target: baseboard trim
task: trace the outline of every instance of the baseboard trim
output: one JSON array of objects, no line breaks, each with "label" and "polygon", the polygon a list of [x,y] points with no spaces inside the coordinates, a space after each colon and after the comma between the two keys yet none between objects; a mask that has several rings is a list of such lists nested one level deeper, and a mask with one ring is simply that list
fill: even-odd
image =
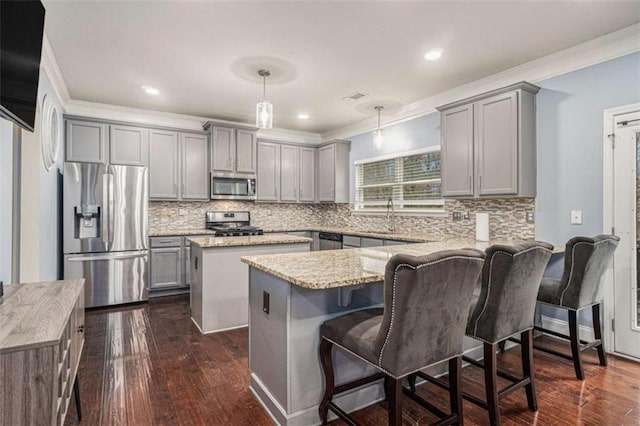
[{"label": "baseboard trim", "polygon": [[[541,319],[542,327],[549,330],[567,335],[569,335],[569,329],[568,322],[563,320],[543,315],[542,314]],[[582,340],[591,341],[595,340],[593,329],[590,327],[582,325],[579,325],[579,335]],[[548,335],[551,337],[556,337],[554,336]]]}]

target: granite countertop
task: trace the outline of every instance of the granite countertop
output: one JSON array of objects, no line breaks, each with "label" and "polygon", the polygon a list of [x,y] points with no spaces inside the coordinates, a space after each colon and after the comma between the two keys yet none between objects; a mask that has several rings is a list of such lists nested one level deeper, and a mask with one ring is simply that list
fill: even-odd
[{"label": "granite countertop", "polygon": [[149,232],[149,237],[155,237],[178,236],[203,235],[213,235],[215,232],[211,230],[203,228],[187,228],[183,229],[159,230],[154,230]]},{"label": "granite countertop", "polygon": [[[243,257],[242,261],[250,266],[268,273],[293,284],[304,288],[317,290],[334,288],[378,282],[384,279],[385,265],[394,254],[426,255],[443,250],[470,248],[484,250],[491,244],[513,244],[517,241],[500,241],[482,242],[452,239],[451,240],[404,245],[340,250],[333,250],[272,255],[248,256]],[[555,254],[564,252],[564,246],[553,249]]]},{"label": "granite countertop", "polygon": [[231,247],[236,246],[274,245],[272,244],[289,244],[310,243],[314,240],[310,238],[281,234],[273,234],[271,235],[241,236],[233,237],[206,237],[188,238],[191,244],[202,248]]}]

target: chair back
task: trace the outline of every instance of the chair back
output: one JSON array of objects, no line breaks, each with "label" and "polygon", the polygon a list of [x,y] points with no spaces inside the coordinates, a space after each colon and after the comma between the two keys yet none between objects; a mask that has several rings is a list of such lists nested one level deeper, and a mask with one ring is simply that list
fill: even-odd
[{"label": "chair back", "polygon": [[538,292],[543,275],[552,253],[553,246],[544,242],[524,242],[513,246],[499,245],[493,245],[486,250],[486,258],[482,273],[482,287],[478,301],[469,319],[466,331],[467,335],[488,343],[497,343],[511,336],[533,328],[535,306]]},{"label": "chair back", "polygon": [[479,278],[485,256],[482,251],[473,249],[443,251],[425,256],[394,255],[386,265],[384,285],[384,312],[381,326],[374,345],[375,351],[378,356],[378,366],[395,376],[400,377],[435,363],[462,354],[464,333],[474,288]]},{"label": "chair back", "polygon": [[612,259],[620,239],[615,235],[599,235],[592,238],[579,236],[569,240],[566,245],[564,270],[559,289],[558,299],[560,306],[572,309],[579,309],[601,302],[602,277]]}]

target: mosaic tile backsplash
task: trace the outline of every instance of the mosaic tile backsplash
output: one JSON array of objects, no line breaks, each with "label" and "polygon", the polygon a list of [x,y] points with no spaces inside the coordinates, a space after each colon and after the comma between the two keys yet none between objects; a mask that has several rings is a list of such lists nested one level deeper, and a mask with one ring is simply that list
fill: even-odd
[{"label": "mosaic tile backsplash", "polygon": [[[205,211],[216,210],[250,210],[252,224],[267,229],[297,229],[327,227],[332,229],[345,227],[363,231],[377,231],[386,229],[387,224],[385,215],[366,215],[354,213],[352,204],[291,204],[230,201],[188,202],[172,202],[150,201],[149,206],[149,222],[150,232],[160,230],[204,228]],[[490,239],[535,239],[535,225],[526,221],[527,211],[535,211],[535,200],[531,198],[506,198],[504,199],[491,199],[447,200],[445,206],[447,214],[442,216],[414,216],[396,215],[396,227],[398,233],[410,233],[414,232],[431,234],[435,237],[475,238],[475,212],[489,212]],[[469,218],[453,222],[453,211],[469,212]],[[180,209],[185,214],[179,215]]]}]

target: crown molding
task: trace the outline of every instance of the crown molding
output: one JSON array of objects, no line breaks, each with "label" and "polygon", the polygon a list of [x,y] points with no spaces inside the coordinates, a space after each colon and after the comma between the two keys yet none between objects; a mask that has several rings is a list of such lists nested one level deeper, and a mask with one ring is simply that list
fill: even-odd
[{"label": "crown molding", "polygon": [[[512,68],[407,105],[402,107],[395,113],[382,117],[381,127],[386,127],[436,112],[436,107],[487,92],[522,81],[526,81],[534,83],[633,53],[640,50],[640,24],[635,24],[617,31]],[[377,128],[377,117],[372,117],[326,132],[322,134],[322,141],[340,138],[348,138],[373,130]]]},{"label": "crown molding", "polygon": [[65,82],[54,53],[45,33],[43,36],[43,41],[40,67],[46,74],[53,87],[54,90],[64,109],[65,106],[71,99]]}]

